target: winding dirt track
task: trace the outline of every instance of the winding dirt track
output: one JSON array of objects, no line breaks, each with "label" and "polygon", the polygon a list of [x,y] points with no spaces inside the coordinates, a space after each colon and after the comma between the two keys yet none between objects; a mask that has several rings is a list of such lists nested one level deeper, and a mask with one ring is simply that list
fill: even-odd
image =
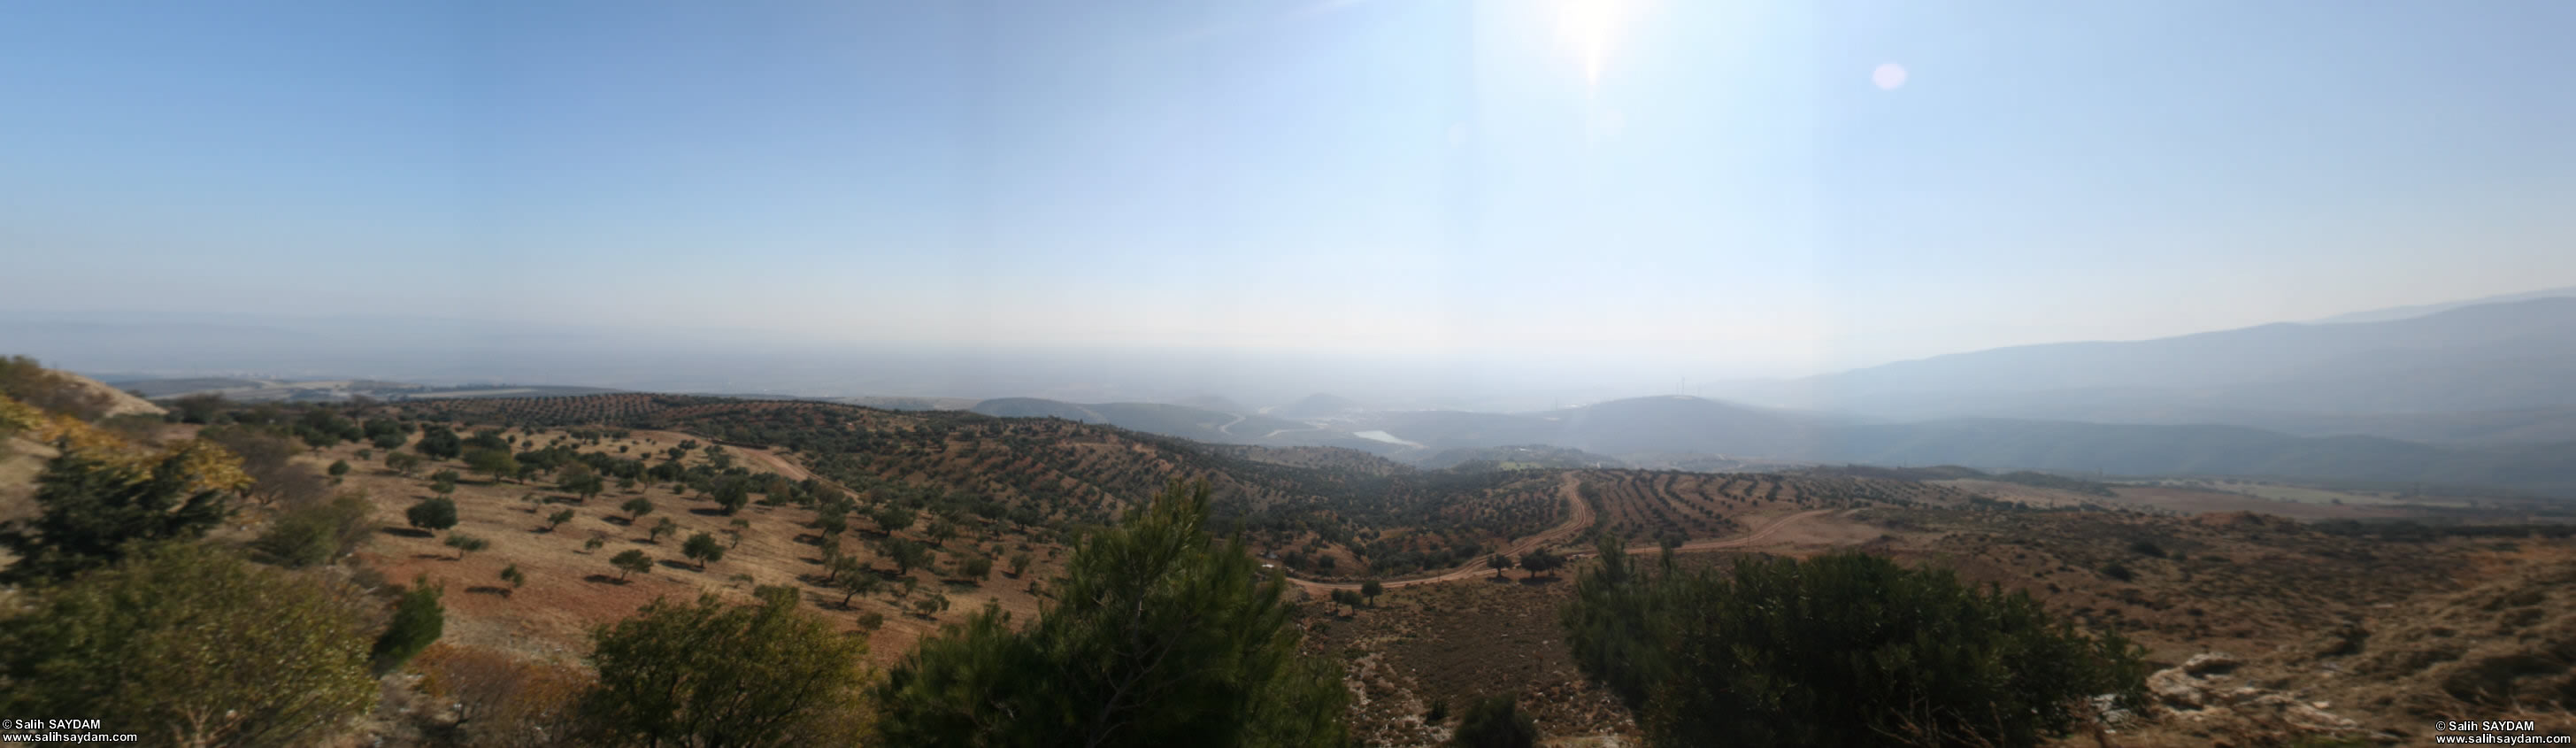
[{"label": "winding dirt track", "polygon": [[[1580,495],[1578,478],[1572,473],[1563,475],[1560,491],[1571,509],[1571,516],[1567,522],[1520,540],[1499,551],[1502,555],[1517,555],[1576,536],[1591,526],[1595,520],[1593,509]],[[1791,525],[1832,513],[1832,509],[1818,509],[1787,515],[1744,535],[1730,538],[1712,538],[1687,541],[1678,548],[1681,553],[1734,548],[1758,544]],[[1394,588],[1491,576],[1494,571],[1485,565],[1484,556],[1475,561],[1434,575],[1380,581],[1385,588]],[[1308,591],[1344,589],[1352,591],[1363,586],[1356,582],[1319,582],[1290,577],[1289,581]],[[1627,547],[1630,556],[1661,552],[1657,546]],[[1579,553],[1572,556],[1578,558],[1595,554]]]}]

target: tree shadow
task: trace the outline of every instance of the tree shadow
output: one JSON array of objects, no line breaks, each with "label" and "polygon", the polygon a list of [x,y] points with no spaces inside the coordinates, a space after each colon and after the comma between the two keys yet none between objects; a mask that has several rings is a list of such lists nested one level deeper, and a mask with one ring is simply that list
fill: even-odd
[{"label": "tree shadow", "polygon": [[425,539],[434,537],[433,533],[422,529],[403,527],[385,527],[380,529],[381,533],[402,537]]},{"label": "tree shadow", "polygon": [[678,559],[664,559],[658,561],[657,564],[665,568],[695,572],[701,571],[695,563]]},{"label": "tree shadow", "polygon": [[691,514],[699,516],[714,517],[728,516],[720,508],[699,507],[686,510]]},{"label": "tree shadow", "polygon": [[1552,576],[1546,577],[1525,577],[1518,580],[1518,583],[1525,586],[1543,586],[1560,582],[1562,577]]},{"label": "tree shadow", "polygon": [[584,581],[595,583],[602,583],[620,585],[626,585],[630,581],[609,575],[603,574],[592,574],[584,577]]},{"label": "tree shadow", "polygon": [[634,523],[634,519],[627,517],[615,515],[610,515],[601,517],[602,521],[615,525],[632,527]]},{"label": "tree shadow", "polygon": [[492,595],[507,598],[512,596],[513,589],[506,587],[487,585],[478,585],[465,588],[465,592],[469,594],[479,594]]}]

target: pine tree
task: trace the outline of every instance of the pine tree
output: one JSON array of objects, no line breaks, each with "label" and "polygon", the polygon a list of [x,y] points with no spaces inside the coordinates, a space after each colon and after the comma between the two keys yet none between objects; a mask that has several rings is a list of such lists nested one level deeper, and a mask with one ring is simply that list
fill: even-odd
[{"label": "pine tree", "polygon": [[1026,631],[1016,631],[995,605],[919,644],[880,687],[880,742],[895,745],[1088,745],[1299,746],[1340,744],[1344,690],[1330,664],[1297,656],[1300,631],[1292,625],[1284,578],[1263,575],[1239,540],[1219,543],[1207,533],[1211,494],[1205,484],[1177,485],[1132,512],[1124,524],[1091,537],[1071,559],[1056,606]]},{"label": "pine tree", "polygon": [[0,578],[15,581],[63,579],[83,570],[105,566],[122,558],[129,543],[197,538],[223,521],[232,511],[225,491],[202,486],[208,460],[220,462],[229,456],[211,444],[174,450],[155,462],[122,461],[65,443],[62,455],[51,460],[38,478],[37,517],[0,524],[0,545],[20,557]]}]

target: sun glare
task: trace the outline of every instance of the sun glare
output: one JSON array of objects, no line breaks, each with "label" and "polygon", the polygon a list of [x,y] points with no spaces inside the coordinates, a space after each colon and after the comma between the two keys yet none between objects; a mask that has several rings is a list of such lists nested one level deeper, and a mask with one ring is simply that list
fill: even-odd
[{"label": "sun glare", "polygon": [[1622,23],[1630,11],[1633,0],[1561,0],[1560,28],[1573,48],[1583,68],[1587,84],[1597,84],[1604,68],[1608,54]]}]

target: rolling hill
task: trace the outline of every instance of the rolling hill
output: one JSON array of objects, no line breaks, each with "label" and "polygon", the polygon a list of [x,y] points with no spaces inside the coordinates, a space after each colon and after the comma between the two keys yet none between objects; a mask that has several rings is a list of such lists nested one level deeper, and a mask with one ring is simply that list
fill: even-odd
[{"label": "rolling hill", "polygon": [[1757,408],[1682,396],[1661,396],[1615,401],[1542,414],[1486,414],[1443,411],[1375,414],[1361,423],[1428,446],[1400,456],[1419,461],[1453,450],[1479,450],[1514,445],[1547,445],[1597,453],[1642,464],[1668,464],[1676,453],[1803,462],[1896,465],[1954,464],[1999,471],[2038,470],[2135,475],[2213,475],[2486,486],[2576,498],[2576,465],[2563,457],[2576,452],[2576,443],[2437,445],[2370,436],[2302,436],[2241,426],[2118,424],[1995,418],[1956,418],[1907,423],[1877,423]]},{"label": "rolling hill", "polygon": [[1739,386],[1732,395],[1755,403],[1835,410],[1904,419],[1974,415],[2100,421],[2170,418],[2177,412],[2205,422],[2232,422],[2229,412],[2250,410],[2352,415],[2500,411],[2576,407],[2576,299],[2552,297],[2460,307],[2396,320],[2319,324],[2285,323],[2143,341],[2042,344],[1940,356],[1791,381]]}]

